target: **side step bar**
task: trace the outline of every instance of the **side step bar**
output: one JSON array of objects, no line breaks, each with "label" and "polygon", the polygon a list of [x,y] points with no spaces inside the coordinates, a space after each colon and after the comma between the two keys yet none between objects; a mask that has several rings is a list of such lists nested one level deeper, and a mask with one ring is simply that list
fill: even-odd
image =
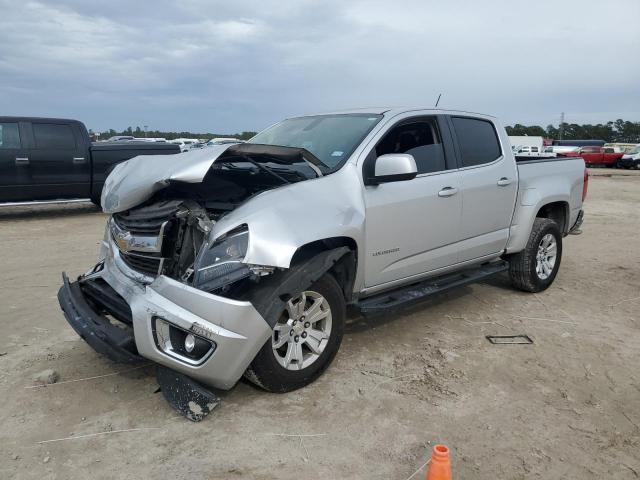
[{"label": "side step bar", "polygon": [[69,199],[47,200],[23,201],[8,202],[0,203],[0,207],[25,206],[40,205],[59,204],[82,203],[89,203],[92,201],[88,198],[84,199]]},{"label": "side step bar", "polygon": [[433,278],[417,283],[380,294],[365,298],[359,301],[356,306],[364,316],[372,315],[403,307],[426,298],[432,295],[454,288],[477,282],[491,276],[508,270],[508,261],[501,261],[484,264],[478,267]]}]

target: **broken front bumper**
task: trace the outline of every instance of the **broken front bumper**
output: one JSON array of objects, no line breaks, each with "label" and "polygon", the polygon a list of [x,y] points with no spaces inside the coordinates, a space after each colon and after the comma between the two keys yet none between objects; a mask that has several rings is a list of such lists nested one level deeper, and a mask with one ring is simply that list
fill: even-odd
[{"label": "broken front bumper", "polygon": [[[117,247],[109,240],[104,240],[103,247],[104,262],[93,271],[73,282],[69,282],[65,275],[58,297],[65,316],[76,332],[96,350],[118,361],[134,361],[140,356],[187,375],[207,385],[222,389],[229,389],[238,381],[260,348],[271,335],[272,330],[251,303],[221,297],[193,288],[162,275],[152,279],[130,269],[121,259]],[[212,348],[197,362],[168,348],[166,340],[158,333],[158,321],[186,334],[190,333],[211,343]],[[109,294],[107,299],[99,304],[82,287],[84,282],[104,281],[117,295]],[[105,316],[105,311],[113,318],[124,317],[122,305],[116,307],[114,297],[130,307],[130,316],[119,325]]]}]

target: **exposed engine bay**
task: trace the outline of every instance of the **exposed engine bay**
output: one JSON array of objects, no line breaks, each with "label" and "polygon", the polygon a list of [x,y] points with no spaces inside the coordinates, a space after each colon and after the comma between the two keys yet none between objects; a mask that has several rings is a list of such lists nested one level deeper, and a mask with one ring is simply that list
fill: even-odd
[{"label": "exposed engine bay", "polygon": [[266,147],[258,145],[241,145],[229,149],[214,162],[200,183],[171,180],[166,187],[158,191],[140,205],[113,214],[109,224],[109,232],[120,251],[122,260],[132,269],[152,279],[162,274],[205,291],[219,294],[228,293],[230,285],[242,280],[257,280],[260,276],[271,273],[270,269],[242,263],[248,244],[248,230],[245,224],[214,240],[209,237],[215,223],[250,198],[264,191],[284,185],[322,176],[318,166],[306,159],[304,150],[281,147]]}]

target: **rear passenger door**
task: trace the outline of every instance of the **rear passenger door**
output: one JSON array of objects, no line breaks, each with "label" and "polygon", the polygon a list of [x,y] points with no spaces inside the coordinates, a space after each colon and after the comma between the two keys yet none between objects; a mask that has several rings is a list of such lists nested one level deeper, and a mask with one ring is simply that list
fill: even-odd
[{"label": "rear passenger door", "polygon": [[24,147],[22,139],[24,135],[21,131],[25,126],[17,121],[5,120],[0,119],[0,202],[17,201],[28,199],[31,192],[29,190],[30,178],[28,170],[28,155]]},{"label": "rear passenger door", "polygon": [[30,169],[32,180],[37,189],[38,199],[44,199],[89,197],[90,191],[90,164],[84,144],[79,137],[74,125],[69,123],[56,122],[48,120],[40,122],[32,121],[32,144],[29,156]]},{"label": "rear passenger door", "polygon": [[517,167],[512,155],[504,155],[506,143],[502,143],[495,126],[491,120],[473,117],[451,116],[450,121],[455,135],[460,167],[462,202],[462,233],[464,241],[460,243],[460,254],[459,261],[463,262],[495,255],[503,251],[509,238],[509,232],[516,200],[518,184],[518,176]]}]

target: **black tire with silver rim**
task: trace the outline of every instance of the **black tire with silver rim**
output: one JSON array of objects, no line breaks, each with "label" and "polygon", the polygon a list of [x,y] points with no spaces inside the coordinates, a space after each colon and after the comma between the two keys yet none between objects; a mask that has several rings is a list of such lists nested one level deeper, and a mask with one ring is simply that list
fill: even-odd
[{"label": "black tire with silver rim", "polygon": [[536,257],[536,275],[542,280],[547,280],[553,271],[554,269],[557,256],[557,243],[553,234],[548,233],[543,236],[538,245],[538,251]]},{"label": "black tire with silver rim", "polygon": [[329,365],[335,356],[342,340],[346,311],[344,296],[340,287],[332,275],[326,274],[311,286],[291,297],[275,323],[272,336],[261,349],[246,372],[246,378],[266,390],[276,392],[285,392],[300,388],[314,381]]},{"label": "black tire with silver rim", "polygon": [[308,367],[318,360],[326,347],[331,334],[332,320],[332,313],[328,301],[319,293],[312,290],[303,292],[295,298],[290,299],[287,303],[285,311],[274,328],[272,339],[272,349],[275,357],[279,364],[287,370],[300,370]]},{"label": "black tire with silver rim", "polygon": [[521,290],[531,292],[539,292],[549,287],[554,280],[559,268],[562,254],[562,235],[556,222],[547,218],[536,218],[527,244],[523,251],[509,257],[509,272],[512,285]]}]

